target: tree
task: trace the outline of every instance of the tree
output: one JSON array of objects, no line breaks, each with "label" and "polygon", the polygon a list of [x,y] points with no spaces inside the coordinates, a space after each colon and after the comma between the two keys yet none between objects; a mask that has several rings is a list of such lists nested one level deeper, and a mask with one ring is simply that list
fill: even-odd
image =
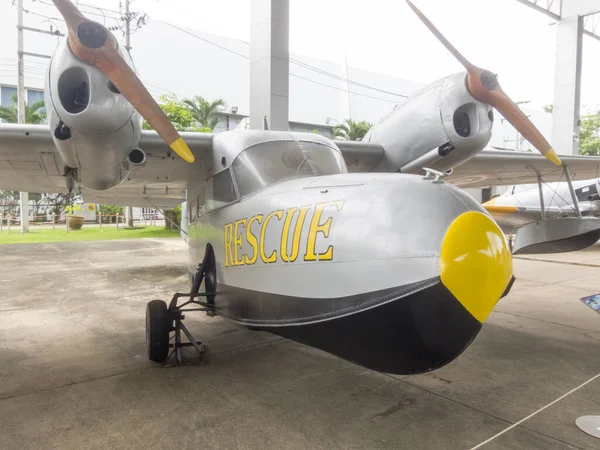
[{"label": "tree", "polygon": [[[186,104],[182,101],[174,94],[165,94],[158,98],[157,102],[168,118],[178,131],[201,131],[194,124],[194,120]],[[143,125],[143,129],[150,130],[152,129],[148,123],[144,121]]]},{"label": "tree", "polygon": [[182,212],[182,207],[183,206],[179,205],[174,208],[169,210],[164,210],[165,222],[165,229],[169,230],[176,229],[181,226]]},{"label": "tree", "polygon": [[218,122],[219,117],[215,114],[227,105],[223,99],[219,99],[209,102],[201,96],[194,96],[193,98],[184,100],[184,102],[188,108],[194,121],[199,124],[200,127],[210,132],[214,129]]},{"label": "tree", "polygon": [[97,212],[102,215],[102,223],[116,223],[116,217],[119,215],[123,215],[124,208],[122,206],[110,205],[100,204],[102,205],[98,205]]},{"label": "tree", "polygon": [[42,207],[43,194],[39,193],[29,193],[28,197],[29,201],[34,203],[32,208],[33,212],[33,221],[43,221],[44,219],[43,217],[39,218],[39,212],[41,205]]},{"label": "tree", "polygon": [[553,113],[553,106],[552,104],[548,104],[543,106],[543,110],[548,113]]},{"label": "tree", "polygon": [[[42,123],[46,116],[46,114],[42,109],[44,106],[44,101],[40,100],[35,102],[30,105],[25,105],[25,123],[32,124],[38,124]],[[18,123],[17,95],[13,95],[11,104],[7,106],[0,106],[0,118],[9,123]]]},{"label": "tree", "polygon": [[348,118],[345,122],[334,126],[333,131],[333,139],[349,140],[354,141],[362,140],[366,134],[373,125],[365,121],[356,122]]},{"label": "tree", "polygon": [[580,133],[579,152],[584,155],[600,155],[600,109],[595,112],[581,117]]},{"label": "tree", "polygon": [[13,215],[19,215],[19,192],[13,191],[0,190],[0,208],[1,206],[0,214],[2,215],[6,214]]},{"label": "tree", "polygon": [[71,204],[75,201],[81,199],[79,195],[64,193],[43,193],[42,196],[44,202],[48,208],[48,213],[53,214],[57,219],[60,218],[66,207]]}]

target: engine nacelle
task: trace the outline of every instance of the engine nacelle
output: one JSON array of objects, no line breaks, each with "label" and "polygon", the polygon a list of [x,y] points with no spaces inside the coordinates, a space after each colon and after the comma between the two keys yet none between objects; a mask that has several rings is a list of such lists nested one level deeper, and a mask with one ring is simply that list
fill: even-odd
[{"label": "engine nacelle", "polygon": [[[141,132],[142,118],[116,88],[99,70],[82,62],[71,53],[66,39],[59,44],[50,63],[49,74],[46,80],[45,101],[48,112],[48,120],[55,144],[62,159],[68,168],[75,169],[76,181],[88,188],[96,190],[106,190],[120,183],[129,173],[126,158],[138,144]],[[133,64],[128,54],[120,47],[119,52],[133,69]]]},{"label": "engine nacelle", "polygon": [[362,141],[381,144],[385,150],[384,157],[375,171],[397,171],[409,173],[419,173],[425,167],[444,172],[464,162],[483,149],[491,138],[493,119],[493,112],[491,107],[474,99],[468,91],[466,83],[466,73],[462,72],[445,77],[429,85],[399,106],[370,130]]}]

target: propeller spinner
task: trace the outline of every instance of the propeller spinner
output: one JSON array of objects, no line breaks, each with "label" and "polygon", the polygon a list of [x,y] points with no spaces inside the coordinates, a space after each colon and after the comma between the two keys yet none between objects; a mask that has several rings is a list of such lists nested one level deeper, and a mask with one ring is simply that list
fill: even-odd
[{"label": "propeller spinner", "polygon": [[89,20],[68,0],[52,0],[62,15],[68,27],[68,43],[73,54],[86,63],[98,69],[103,73],[161,137],[181,158],[190,163],[194,162],[194,156],[183,139],[132,69],[117,51],[117,41],[110,31],[100,24]]},{"label": "propeller spinner", "polygon": [[469,62],[439,31],[429,20],[410,0],[405,0],[420,19],[435,36],[465,68],[468,72],[467,85],[472,96],[477,100],[493,107],[507,119],[515,128],[526,139],[543,155],[554,164],[561,166],[562,162],[554,150],[536,127],[518,107],[506,94],[502,89],[497,79],[497,75],[487,70],[482,69]]}]

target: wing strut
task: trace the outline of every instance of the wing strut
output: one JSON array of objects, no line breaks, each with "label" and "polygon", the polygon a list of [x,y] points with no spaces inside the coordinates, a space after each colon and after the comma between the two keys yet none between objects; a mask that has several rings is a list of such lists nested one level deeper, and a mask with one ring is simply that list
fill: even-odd
[{"label": "wing strut", "polygon": [[581,218],[582,216],[579,205],[577,197],[575,193],[570,174],[567,164],[563,164],[563,168],[564,172],[572,199],[574,208],[578,217]]},{"label": "wing strut", "polygon": [[[542,222],[546,220],[546,214],[544,202],[543,192],[542,181],[542,177],[538,170],[534,169],[536,173],[538,182],[539,195],[540,199],[541,215]],[[566,164],[564,167],[566,168]]]}]

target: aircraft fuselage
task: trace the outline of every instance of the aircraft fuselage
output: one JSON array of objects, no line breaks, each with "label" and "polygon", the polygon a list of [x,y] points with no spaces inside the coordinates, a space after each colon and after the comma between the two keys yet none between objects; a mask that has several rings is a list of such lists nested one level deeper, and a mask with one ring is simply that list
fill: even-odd
[{"label": "aircraft fuselage", "polygon": [[[217,289],[215,304],[217,313],[241,325],[260,328],[309,344],[377,370],[398,373],[416,373],[439,367],[457,357],[476,335],[492,307],[505,291],[511,278],[510,256],[503,235],[481,206],[467,194],[453,186],[417,175],[374,173],[347,173],[339,154],[337,172],[326,175],[290,174],[282,179],[241,195],[253,183],[238,178],[247,174],[253,158],[267,155],[296,167],[299,163],[318,171],[328,152],[334,157],[337,150],[312,137],[282,133],[280,137],[268,134],[270,146],[282,145],[279,154],[256,143],[239,153],[232,164],[211,177],[187,201],[192,210],[188,233],[190,277],[204,257],[207,243],[214,248]],[[249,150],[251,156],[244,166],[244,172],[236,172],[236,160]],[[468,276],[447,274],[464,264],[458,271],[469,270]],[[472,235],[471,239],[459,239],[454,230]],[[216,192],[216,186],[231,186],[231,191]],[[466,262],[469,258],[483,258],[476,266]],[[304,162],[296,146],[309,152]],[[260,169],[253,175],[260,179],[267,178]],[[217,164],[223,159],[220,153],[212,158]],[[487,258],[479,251],[485,248]]]}]

